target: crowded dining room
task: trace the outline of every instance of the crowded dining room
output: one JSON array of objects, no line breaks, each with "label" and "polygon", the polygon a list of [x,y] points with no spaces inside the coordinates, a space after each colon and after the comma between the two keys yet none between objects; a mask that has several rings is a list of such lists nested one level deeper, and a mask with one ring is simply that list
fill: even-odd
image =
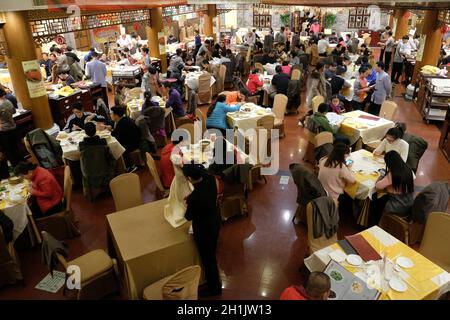
[{"label": "crowded dining room", "polygon": [[270,301],[291,300],[450,300],[450,7],[448,1],[414,2],[401,1],[317,0],[78,0],[64,1],[42,0],[0,1],[0,300],[201,300],[205,304],[223,300],[261,300],[268,303],[262,312],[270,312]]}]

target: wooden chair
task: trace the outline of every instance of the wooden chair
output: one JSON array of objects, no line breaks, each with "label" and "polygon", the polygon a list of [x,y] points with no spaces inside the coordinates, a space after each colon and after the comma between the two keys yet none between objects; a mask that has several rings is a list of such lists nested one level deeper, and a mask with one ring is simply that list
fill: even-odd
[{"label": "wooden chair", "polygon": [[318,95],[313,98],[312,99],[312,107],[313,113],[314,113],[318,112],[318,108],[320,104],[325,102],[324,96]]},{"label": "wooden chair", "polygon": [[262,64],[258,62],[257,61],[254,65],[254,69],[260,70],[259,71],[261,74],[264,73],[264,68]]},{"label": "wooden chair", "polygon": [[448,272],[450,272],[450,252],[449,248],[450,238],[450,214],[442,212],[432,212],[428,217],[423,237],[419,251],[420,253],[435,263]]},{"label": "wooden chair", "polygon": [[265,116],[264,116],[258,120],[257,121],[257,127],[262,127],[269,131],[269,138],[270,136],[270,129],[271,131],[274,127],[275,118],[273,116],[267,115]]},{"label": "wooden chair", "polygon": [[408,245],[412,245],[422,240],[424,229],[424,225],[420,224],[416,222],[408,222],[405,218],[389,213],[383,213],[380,220],[378,226],[399,240],[403,242]]},{"label": "wooden chair", "polygon": [[314,147],[316,148],[328,143],[334,144],[333,143],[333,134],[330,132],[324,131],[314,136],[313,139]]},{"label": "wooden chair", "polygon": [[279,129],[280,131],[280,137],[285,137],[285,132],[284,119],[286,111],[287,104],[288,102],[288,98],[286,95],[282,94],[276,94],[274,98],[273,109],[273,111],[275,115],[274,125],[274,129]]},{"label": "wooden chair", "polygon": [[[63,267],[66,274],[66,279],[70,276],[67,272],[69,266],[76,266],[80,268],[80,290],[75,289],[77,300],[99,299],[111,293],[118,291],[119,287],[118,288],[117,278],[114,269],[114,262],[104,250],[98,249],[89,252],[71,261],[67,261],[61,254],[57,254],[58,261]],[[66,292],[66,287],[65,285],[63,293],[65,296]]]},{"label": "wooden chair", "polygon": [[152,284],[144,289],[143,294],[143,298],[146,300],[198,300],[198,287],[201,274],[201,267],[197,265],[188,267],[181,270],[173,275],[164,278]]},{"label": "wooden chair", "polygon": [[70,168],[71,167],[67,166],[64,169],[63,203],[65,204],[65,208],[60,212],[46,217],[38,218],[34,218],[33,216],[29,216],[32,226],[35,230],[38,242],[41,243],[40,235],[42,231],[50,232],[56,239],[61,240],[74,237],[80,235],[80,232],[76,225],[75,219],[71,208],[72,200],[72,178]]},{"label": "wooden chair", "polygon": [[379,115],[379,117],[389,120],[393,121],[396,114],[396,109],[397,111],[398,106],[394,101],[386,100],[382,103]]},{"label": "wooden chair", "polygon": [[[194,144],[199,140],[198,137],[195,137],[195,127],[194,123],[186,123],[176,129],[183,130],[188,134],[188,139],[189,137],[190,144]],[[201,137],[200,138],[201,140]]]},{"label": "wooden chair", "polygon": [[[265,127],[261,126],[257,126],[255,129],[255,134],[250,136],[245,137],[245,142],[246,146],[245,149],[246,154],[251,154],[256,151],[256,158],[252,158],[251,164],[254,166],[250,169],[249,175],[248,188],[251,191],[255,182],[267,183],[267,180],[265,176],[261,174],[261,168],[262,168],[264,159],[260,157],[270,156],[270,142],[271,144],[270,135],[270,130]],[[256,149],[251,146],[256,144]],[[264,135],[261,131],[266,131]]]},{"label": "wooden chair", "polygon": [[135,207],[143,204],[141,189],[140,180],[138,175],[134,173],[126,173],[120,175],[116,177],[110,181],[110,187],[116,209],[116,211],[120,211],[125,210],[129,208]]},{"label": "wooden chair", "polygon": [[211,78],[211,74],[207,73],[203,73],[199,78],[198,99],[198,103],[199,105],[204,104],[210,104],[211,102],[212,97]]},{"label": "wooden chair", "polygon": [[202,127],[202,133],[203,135],[205,131],[206,133],[207,128],[206,127],[206,121],[205,117],[200,109],[196,109],[195,114],[196,117],[198,121],[201,121]]},{"label": "wooden chair", "polygon": [[0,225],[0,287],[4,285],[10,284],[14,284],[19,282],[23,282],[23,277],[21,269],[20,264],[19,258],[15,249],[12,241],[7,244],[6,243],[2,228]]},{"label": "wooden chair", "polygon": [[[318,238],[314,238],[314,234],[313,229],[314,231],[313,220],[313,208],[311,202],[306,205],[306,214],[308,234],[308,242],[310,253],[312,253],[329,246],[337,242],[337,232],[330,238],[328,240],[325,234]],[[337,207],[338,205],[337,200],[334,200]]]},{"label": "wooden chair", "polygon": [[220,65],[218,72],[218,79],[216,79],[217,88],[216,86],[217,92],[220,92],[224,90],[225,77],[226,73],[226,66],[224,65]]},{"label": "wooden chair", "polygon": [[156,190],[155,192],[156,200],[159,200],[168,197],[169,193],[170,190],[163,187],[162,183],[157,170],[156,164],[152,156],[148,153],[146,153],[147,163],[150,173],[156,185]]},{"label": "wooden chair", "polygon": [[[234,216],[239,215],[244,215],[248,216],[248,206],[247,187],[245,183],[231,185],[225,182],[223,185],[223,192],[219,198],[219,203],[218,208],[223,222]],[[217,185],[219,185],[217,178],[216,180]]]},{"label": "wooden chair", "polygon": [[145,165],[144,158],[143,160],[142,154],[140,149],[137,149],[129,153],[123,155],[124,160],[127,165],[134,165],[138,167],[141,167]]},{"label": "wooden chair", "polygon": [[291,80],[300,80],[301,76],[301,70],[297,69],[293,69],[291,75]]},{"label": "wooden chair", "polygon": [[131,89],[128,91],[128,98],[131,99],[139,99],[142,93],[142,89],[140,87],[136,87]]}]

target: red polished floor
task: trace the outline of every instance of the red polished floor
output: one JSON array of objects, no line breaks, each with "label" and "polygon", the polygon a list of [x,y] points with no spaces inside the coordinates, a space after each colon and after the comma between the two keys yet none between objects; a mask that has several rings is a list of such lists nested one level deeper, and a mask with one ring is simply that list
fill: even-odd
[{"label": "red polished floor", "polygon": [[[224,289],[221,299],[277,299],[284,288],[293,283],[303,282],[303,277],[299,271],[307,251],[306,230],[303,226],[295,225],[290,221],[296,209],[296,188],[291,178],[288,185],[279,185],[280,175],[288,173],[288,164],[295,162],[301,162],[306,144],[304,130],[297,125],[297,116],[286,117],[286,138],[280,140],[280,174],[276,176],[269,176],[267,185],[258,185],[250,194],[250,212],[249,217],[236,218],[226,222],[221,231],[218,252],[218,257]],[[404,100],[401,96],[403,88],[398,86],[395,100],[400,106],[395,120],[406,122],[409,132],[423,137],[430,144],[421,161],[415,183],[419,186],[423,186],[433,181],[450,179],[450,166],[438,147],[440,132],[436,125],[423,122],[415,104]],[[105,215],[114,212],[112,197],[105,196],[92,203],[84,199],[80,191],[75,191],[73,199],[73,209],[80,222],[81,236],[68,241],[70,248],[70,259],[94,249],[106,249],[106,222]],[[65,299],[61,290],[56,295],[33,288],[48,272],[41,262],[40,249],[36,248],[32,250],[19,252],[25,279],[26,286],[9,286],[0,289],[0,299]],[[155,187],[146,169],[141,169],[139,173],[145,202],[152,201]],[[339,237],[359,231],[353,221],[341,221]],[[120,299],[121,295],[117,294],[107,298]]]}]

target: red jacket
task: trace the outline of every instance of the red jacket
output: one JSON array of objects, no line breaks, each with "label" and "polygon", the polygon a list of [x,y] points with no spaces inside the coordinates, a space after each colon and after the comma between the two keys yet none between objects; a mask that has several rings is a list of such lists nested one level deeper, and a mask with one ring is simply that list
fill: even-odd
[{"label": "red jacket", "polygon": [[162,149],[160,163],[160,175],[161,181],[165,189],[166,188],[170,188],[170,187],[175,175],[174,168],[172,162],[170,158],[173,150],[175,146],[173,143],[169,143]]},{"label": "red jacket", "polygon": [[263,81],[259,79],[259,75],[257,74],[250,74],[248,78],[247,85],[248,88],[251,94],[255,94],[255,93],[257,90],[257,88],[261,88],[264,84],[264,82]]},{"label": "red jacket", "polygon": [[310,300],[307,295],[303,287],[295,286],[291,286],[287,288],[286,288],[281,295],[280,300]]},{"label": "red jacket", "polygon": [[38,205],[42,213],[46,213],[50,209],[61,203],[63,196],[63,192],[55,177],[47,170],[41,167],[37,167],[34,172],[31,178],[32,184],[32,194],[36,199]]}]

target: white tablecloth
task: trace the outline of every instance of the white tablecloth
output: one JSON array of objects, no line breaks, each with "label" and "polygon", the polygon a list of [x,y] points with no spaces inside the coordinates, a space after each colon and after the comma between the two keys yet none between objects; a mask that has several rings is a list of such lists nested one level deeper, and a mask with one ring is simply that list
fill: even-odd
[{"label": "white tablecloth", "polygon": [[380,118],[377,121],[360,118],[360,116],[366,116],[373,117],[375,116],[363,111],[357,110],[355,111],[349,112],[342,114],[345,118],[341,125],[340,132],[349,136],[354,137],[355,141],[359,138],[361,138],[363,143],[366,144],[377,140],[381,140],[389,129],[395,126],[394,122],[386,119]]},{"label": "white tablecloth", "polygon": [[[198,89],[199,83],[199,79],[200,75],[204,72],[200,71],[197,71],[199,72],[191,72],[187,73],[185,82],[187,86],[191,89],[197,91]],[[216,80],[212,75],[211,77],[210,86],[212,87]]]},{"label": "white tablecloth", "polygon": [[[63,151],[63,158],[73,161],[79,161],[80,159],[79,143],[84,139],[85,135],[84,131],[74,131],[69,134],[70,137],[72,137],[74,143],[69,143],[68,138],[64,139],[60,139],[61,146]],[[125,148],[117,141],[117,139],[111,136],[106,136],[106,140],[111,153],[116,160],[120,158],[123,154],[125,152]]]},{"label": "white tablecloth", "polygon": [[258,120],[267,115],[270,115],[274,117],[272,110],[267,110],[259,106],[254,106],[253,111],[249,112],[238,111],[227,114],[227,119],[229,124],[232,128],[237,127],[238,129],[245,130],[252,129],[256,128]]},{"label": "white tablecloth", "polygon": [[384,169],[385,167],[384,159],[381,157],[373,157],[373,154],[366,150],[362,149],[351,153],[349,158],[354,161],[350,169],[355,173],[357,172],[361,174],[357,177],[357,182],[358,186],[355,194],[355,198],[358,199],[363,200],[367,198],[371,199],[373,194],[376,192],[375,183],[375,179],[367,178],[359,179],[360,176],[368,175],[372,175],[376,178],[380,175],[375,175],[375,172],[379,172],[378,169]]},{"label": "white tablecloth", "polygon": [[24,182],[14,186],[8,184],[7,180],[3,180],[2,185],[7,189],[2,196],[6,199],[3,203],[2,201],[1,209],[12,221],[14,225],[13,234],[13,241],[15,241],[18,237],[25,229],[28,223],[27,215],[32,215],[32,213],[28,206],[26,198],[24,198],[19,201],[15,203],[10,202],[6,193],[8,193],[13,189],[19,189],[29,183]]}]

